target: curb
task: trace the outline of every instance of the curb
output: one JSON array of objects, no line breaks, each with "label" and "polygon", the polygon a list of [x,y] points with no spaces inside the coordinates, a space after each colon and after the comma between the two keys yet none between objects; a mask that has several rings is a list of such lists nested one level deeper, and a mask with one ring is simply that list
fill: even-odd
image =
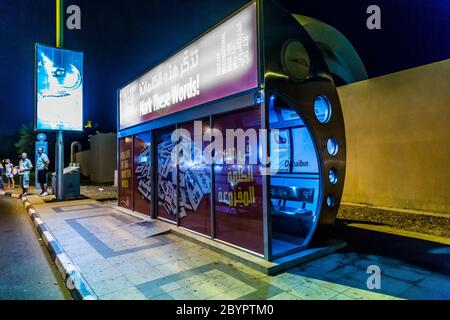
[{"label": "curb", "polygon": [[27,197],[21,197],[21,195],[0,191],[0,196],[4,196],[13,198],[20,199],[24,207],[25,208],[43,241],[51,257],[64,281],[65,285],[71,294],[74,300],[97,300],[98,298],[88,284],[75,264],[70,259],[54,236],[52,234],[47,226],[40,217],[29,201]]}]

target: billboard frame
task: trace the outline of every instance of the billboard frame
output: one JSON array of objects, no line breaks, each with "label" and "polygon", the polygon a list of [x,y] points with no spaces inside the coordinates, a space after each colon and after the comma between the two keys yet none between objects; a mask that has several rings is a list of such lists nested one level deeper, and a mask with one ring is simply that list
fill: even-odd
[{"label": "billboard frame", "polygon": [[261,56],[261,37],[259,27],[260,29],[260,18],[259,5],[257,0],[253,0],[237,9],[232,12],[224,18],[185,44],[181,46],[166,57],[151,66],[121,86],[116,90],[117,112],[117,132],[128,130],[141,125],[145,122],[130,125],[121,129],[120,116],[120,92],[129,85],[144,76],[176,55],[181,52],[192,44],[199,40],[212,31],[249,7],[256,4],[256,24],[255,28],[256,48],[256,87],[231,94],[217,99],[193,106],[189,108],[172,113],[169,113],[147,121],[146,122],[152,122],[158,119],[163,118],[176,113],[181,112],[204,105],[214,104],[215,102],[224,100],[230,97],[238,96],[247,92],[252,92],[262,90],[264,74],[261,68],[262,57]]},{"label": "billboard frame", "polygon": [[[65,48],[60,48],[52,45],[36,42],[34,46],[34,86],[33,119],[33,127],[35,132],[48,132],[46,133],[54,132],[56,133],[60,131],[66,132],[79,133],[84,133],[84,101],[85,103],[84,96],[84,52],[82,51]],[[82,76],[83,82],[82,98],[82,102],[81,113],[82,111],[81,120],[81,130],[71,130],[63,129],[65,130],[57,129],[37,129],[37,112],[38,108],[37,103],[38,105],[37,98],[37,83],[38,79],[37,74],[37,50],[38,46],[50,48],[65,51],[73,52],[78,53],[82,55],[82,60],[83,72]]]}]

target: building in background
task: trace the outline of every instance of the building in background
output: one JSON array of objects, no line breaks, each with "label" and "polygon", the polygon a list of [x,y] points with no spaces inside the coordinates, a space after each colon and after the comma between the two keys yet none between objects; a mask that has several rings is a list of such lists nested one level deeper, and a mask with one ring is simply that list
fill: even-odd
[{"label": "building in background", "polygon": [[115,171],[117,167],[116,163],[117,137],[115,133],[99,133],[90,137],[90,149],[76,153],[75,156],[75,161],[80,165],[80,174],[91,179],[89,180],[96,183],[113,183]]}]

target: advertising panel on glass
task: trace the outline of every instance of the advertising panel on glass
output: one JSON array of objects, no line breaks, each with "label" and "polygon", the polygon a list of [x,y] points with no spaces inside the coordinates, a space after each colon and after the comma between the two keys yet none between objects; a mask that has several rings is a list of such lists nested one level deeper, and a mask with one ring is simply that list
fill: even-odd
[{"label": "advertising panel on glass", "polygon": [[[213,117],[214,128],[221,132],[233,131],[227,138],[222,161],[214,163],[215,189],[215,228],[217,239],[227,242],[260,254],[264,254],[263,221],[263,201],[262,197],[263,187],[262,171],[260,163],[261,159],[258,159],[258,151],[261,145],[256,133],[261,129],[261,109],[252,107],[244,110]],[[243,134],[239,135],[241,129]]]},{"label": "advertising panel on glass", "polygon": [[152,151],[151,136],[150,132],[145,132],[134,136],[133,152],[134,154],[134,165],[133,169],[134,175],[133,183],[134,205],[134,211],[147,215],[151,215],[152,184]]},{"label": "advertising panel on glass", "polygon": [[133,161],[132,154],[133,142],[132,137],[127,137],[119,140],[119,202],[119,206],[123,207],[130,210],[133,210],[133,187],[132,183],[133,177]]},{"label": "advertising panel on glass", "polygon": [[156,134],[156,148],[157,152],[156,156],[157,166],[157,175],[156,179],[157,183],[157,214],[159,217],[173,221],[177,221],[178,199],[177,195],[178,191],[177,166],[171,153],[177,148],[177,143],[172,140],[172,134],[176,127],[170,127],[159,130]]},{"label": "advertising panel on glass", "polygon": [[35,129],[42,131],[83,131],[83,53],[75,51],[57,48],[36,44],[35,51],[35,78],[36,82],[35,123]]},{"label": "advertising panel on glass", "polygon": [[119,130],[124,129],[170,114],[258,87],[258,76],[256,2],[241,11],[191,43],[183,49],[123,88],[119,92]]},{"label": "advertising panel on glass", "polygon": [[211,170],[211,166],[203,156],[203,151],[208,143],[203,140],[203,135],[209,128],[209,119],[201,119],[197,121],[184,123],[179,126],[179,170],[178,174],[180,194],[179,200],[180,216],[180,222],[181,226],[206,235],[210,235],[210,231],[211,223],[210,219],[211,211],[211,203],[210,198],[212,185]]}]

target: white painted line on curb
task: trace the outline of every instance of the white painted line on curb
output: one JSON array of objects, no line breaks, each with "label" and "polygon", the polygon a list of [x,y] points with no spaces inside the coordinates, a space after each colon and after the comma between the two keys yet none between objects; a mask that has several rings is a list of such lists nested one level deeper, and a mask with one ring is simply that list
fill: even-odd
[{"label": "white painted line on curb", "polygon": [[62,253],[57,256],[55,260],[55,264],[56,264],[59,271],[62,274],[65,280],[66,274],[71,274],[71,271],[75,271],[78,272],[77,268],[74,266],[68,257],[65,253]]},{"label": "white painted line on curb", "polygon": [[42,237],[46,246],[48,246],[49,242],[51,241],[55,241],[55,239],[51,234],[49,231],[44,231]]},{"label": "white painted line on curb", "polygon": [[35,226],[37,227],[42,224],[43,224],[43,221],[39,218],[35,218],[34,221]]}]

